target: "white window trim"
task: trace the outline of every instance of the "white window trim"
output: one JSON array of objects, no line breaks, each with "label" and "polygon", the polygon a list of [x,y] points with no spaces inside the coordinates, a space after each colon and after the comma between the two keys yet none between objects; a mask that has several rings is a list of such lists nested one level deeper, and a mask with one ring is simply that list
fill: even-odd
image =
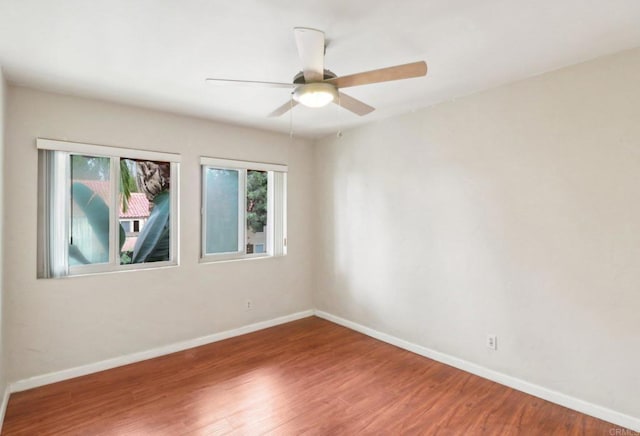
[{"label": "white window trim", "polygon": [[38,149],[68,152],[78,154],[135,159],[165,161],[175,163],[181,163],[181,156],[180,154],[116,147],[75,142],[55,140],[43,138],[37,138],[36,145]]},{"label": "white window trim", "polygon": [[[222,261],[276,257],[286,255],[286,176],[288,169],[287,165],[205,157],[201,157],[200,161],[201,167],[201,245],[200,262],[205,263]],[[205,219],[207,215],[206,194],[205,184],[206,172],[208,168],[239,170],[239,184],[238,188],[239,202],[239,218],[238,245],[242,249],[236,252],[216,253],[206,253],[206,224]],[[265,252],[248,254],[246,252],[246,174],[248,170],[267,171],[268,177],[267,218]],[[276,184],[280,191],[280,195],[275,196]],[[276,201],[281,203],[281,207],[276,208]],[[275,173],[283,175],[277,178]],[[280,183],[275,182],[276,177]]]},{"label": "white window trim", "polygon": [[[110,214],[110,242],[109,263],[69,266],[68,261],[68,244],[58,244],[61,248],[55,256],[63,256],[65,273],[60,275],[58,271],[49,271],[50,264],[44,259],[43,272],[44,278],[62,278],[102,273],[152,269],[179,265],[179,182],[180,178],[179,163],[182,157],[178,154],[139,150],[56,140],[37,138],[36,144],[37,149],[64,152],[67,156],[75,154],[111,158],[110,168],[111,202],[109,206]],[[118,159],[138,159],[170,162],[171,179],[170,200],[170,260],[135,264],[120,265],[116,247],[119,246],[119,233],[117,227],[117,209],[111,206],[117,203],[117,198],[119,190],[120,166],[113,163]],[[65,196],[64,202],[68,203],[71,198],[66,198],[70,193],[70,183],[69,174],[64,174],[66,188],[59,194],[60,190],[56,189],[55,194]],[[66,226],[64,230],[65,240],[69,241],[70,223],[68,210],[64,210]],[[53,229],[46,228],[44,233],[45,237],[43,248],[46,252]],[[40,211],[43,224],[47,222],[46,216],[48,207]],[[57,174],[55,179],[59,179],[63,175]]]},{"label": "white window trim", "polygon": [[218,158],[201,157],[200,162],[201,165],[217,168],[226,169],[237,169],[267,171],[288,172],[288,166],[283,164],[267,163],[256,162],[237,160],[222,159]]}]

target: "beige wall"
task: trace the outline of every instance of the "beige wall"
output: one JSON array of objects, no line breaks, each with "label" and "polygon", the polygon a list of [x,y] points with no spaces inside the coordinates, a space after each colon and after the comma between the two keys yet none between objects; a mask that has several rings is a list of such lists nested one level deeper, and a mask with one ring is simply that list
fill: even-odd
[{"label": "beige wall", "polygon": [[[343,139],[327,138],[315,147],[316,182],[319,220],[315,302],[317,308],[411,342],[505,373],[562,393],[640,418],[640,315],[640,48],[554,72],[344,133]],[[498,336],[498,351],[488,350],[484,343],[488,332]]]},{"label": "beige wall", "polygon": [[[286,136],[92,100],[58,95],[10,86],[8,90],[8,123],[6,149],[6,179],[11,181],[5,200],[6,291],[8,295],[6,327],[10,334],[7,341],[10,364],[8,370],[9,380],[15,381],[198,337],[312,308],[311,296],[312,238],[311,189],[312,149],[309,141],[291,140]],[[180,267],[59,279],[36,279],[37,154],[35,144],[36,137],[42,137],[124,147],[181,153],[180,220]],[[289,255],[285,257],[199,265],[200,155],[207,156],[289,164]],[[254,310],[244,311],[246,298],[253,299]]]}]

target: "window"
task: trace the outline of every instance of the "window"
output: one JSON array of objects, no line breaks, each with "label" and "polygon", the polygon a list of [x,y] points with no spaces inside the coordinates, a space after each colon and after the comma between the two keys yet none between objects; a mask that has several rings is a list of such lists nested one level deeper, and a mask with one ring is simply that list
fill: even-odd
[{"label": "window", "polygon": [[280,165],[208,158],[202,158],[202,258],[206,260],[217,260],[252,257],[281,256],[286,254],[286,165]]},{"label": "window", "polygon": [[38,276],[43,278],[177,264],[177,209],[178,155],[38,139],[40,180],[40,194]]}]

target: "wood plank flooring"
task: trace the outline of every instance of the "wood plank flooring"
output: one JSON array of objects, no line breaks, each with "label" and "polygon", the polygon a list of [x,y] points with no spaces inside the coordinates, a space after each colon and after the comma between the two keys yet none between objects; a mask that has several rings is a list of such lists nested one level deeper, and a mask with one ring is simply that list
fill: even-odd
[{"label": "wood plank flooring", "polygon": [[471,435],[604,435],[615,434],[615,425],[584,415],[397,348],[315,317],[311,317],[254,333],[154,359],[10,395],[2,435],[296,435],[300,434],[341,435],[371,434],[384,435],[414,434]]}]

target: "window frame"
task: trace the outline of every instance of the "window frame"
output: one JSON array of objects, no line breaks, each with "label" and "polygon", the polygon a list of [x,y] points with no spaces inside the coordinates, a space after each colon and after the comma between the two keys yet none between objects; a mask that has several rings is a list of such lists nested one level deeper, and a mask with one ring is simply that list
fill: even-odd
[{"label": "window frame", "polygon": [[[39,221],[38,278],[47,278],[71,277],[92,274],[160,268],[179,265],[179,188],[181,156],[179,154],[131,149],[48,139],[38,137],[36,143],[38,151],[62,153],[67,163],[63,175],[56,174],[52,177],[64,177],[64,193],[54,193],[63,197],[62,202],[65,206],[63,221],[66,241],[70,241],[72,223],[70,213],[72,199],[71,190],[70,157],[74,155],[110,158],[109,228],[109,259],[107,263],[80,265],[68,265],[68,245],[60,248],[55,255],[65,256],[65,274],[56,274],[49,272],[47,257],[51,255],[46,253],[51,243],[50,227],[50,210],[46,200],[39,200]],[[133,159],[169,162],[171,175],[170,202],[169,260],[131,264],[120,264],[119,241],[119,233],[117,225],[119,221],[120,159]],[[39,196],[46,197],[47,175],[42,168],[39,172]]]},{"label": "window frame", "polygon": [[[201,184],[201,228],[200,261],[204,263],[233,260],[277,257],[286,255],[287,251],[286,229],[287,165],[215,158],[201,157]],[[234,252],[210,253],[206,252],[207,234],[207,201],[206,174],[208,169],[230,170],[238,171],[238,244],[239,250]],[[247,253],[246,229],[247,221],[246,213],[247,189],[247,171],[267,171],[267,223],[265,231],[265,253]],[[280,195],[276,195],[275,173],[281,174]],[[276,234],[281,235],[279,239]]]}]

